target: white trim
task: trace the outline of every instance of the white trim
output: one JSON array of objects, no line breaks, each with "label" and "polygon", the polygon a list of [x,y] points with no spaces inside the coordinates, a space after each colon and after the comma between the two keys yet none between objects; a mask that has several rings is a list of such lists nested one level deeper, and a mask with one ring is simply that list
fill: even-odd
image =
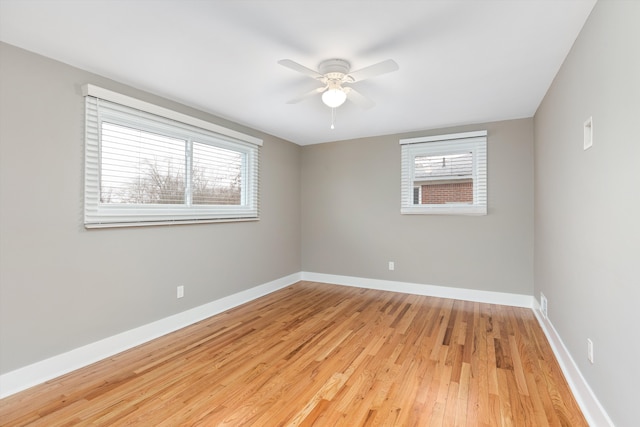
[{"label": "white trim", "polygon": [[163,117],[191,125],[223,135],[238,139],[259,146],[263,146],[263,140],[225,127],[178,112],[140,100],[115,92],[90,84],[86,84],[82,86],[83,96],[91,96],[113,102]]},{"label": "white trim", "polygon": [[541,314],[539,303],[533,296],[516,294],[429,285],[337,275],[309,272],[301,272],[302,280],[373,289],[414,294],[494,304],[531,308],[550,344],[556,358],[572,392],[589,425],[593,427],[615,427],[612,421],[598,400],[581,373],[551,322]]},{"label": "white trim", "polygon": [[327,283],[339,285],[413,294],[478,302],[494,304],[507,305],[519,307],[532,308],[534,300],[533,296],[527,295],[507,293],[441,286],[384,280],[327,274],[311,272],[301,272],[302,280]]},{"label": "white trim", "polygon": [[534,304],[533,311],[541,327],[547,338],[570,388],[589,425],[593,427],[614,427],[614,424],[586,381],[558,333],[549,319],[542,314],[539,302],[534,297]]},{"label": "white trim", "polygon": [[309,272],[298,272],[168,317],[72,350],[7,373],[0,376],[0,398],[3,398],[149,341],[283,288],[302,280],[404,293],[520,307],[531,308],[548,340],[556,358],[576,400],[589,424],[594,427],[614,427],[613,423],[587,383],[551,322],[543,318],[538,301],[532,296],[526,295],[439,286],[337,275]]},{"label": "white trim", "polygon": [[259,217],[254,217],[252,218],[239,218],[225,219],[227,218],[215,219],[189,220],[157,221],[149,222],[140,221],[140,222],[105,223],[92,223],[83,225],[88,229],[101,228],[135,227],[167,225],[181,225],[196,224],[215,223],[236,222],[259,221]]},{"label": "white trim", "polygon": [[452,204],[438,205],[417,205],[409,207],[401,207],[401,214],[414,215],[423,215],[427,214],[438,215],[449,215],[453,214],[460,215],[487,215],[487,210],[486,206],[481,206],[459,203],[461,204]]},{"label": "white trim", "polygon": [[86,345],[1,375],[0,376],[0,399],[5,397],[83,367],[187,326],[293,284],[301,280],[301,273],[295,273],[194,308]]},{"label": "white trim", "polygon": [[462,133],[450,134],[431,136],[420,137],[401,139],[399,141],[400,145],[419,143],[427,142],[442,141],[458,139],[462,139],[480,137],[487,137],[487,133],[486,129],[481,131],[475,131]]}]

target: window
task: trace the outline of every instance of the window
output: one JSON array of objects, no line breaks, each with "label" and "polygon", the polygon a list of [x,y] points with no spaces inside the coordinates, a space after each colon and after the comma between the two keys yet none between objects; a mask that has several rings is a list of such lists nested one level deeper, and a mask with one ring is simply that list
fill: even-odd
[{"label": "window", "polygon": [[402,169],[401,214],[466,214],[485,215],[487,211],[487,190],[486,131],[466,133],[400,140]]},{"label": "window", "polygon": [[86,99],[85,185],[85,228],[223,221],[258,220],[258,173],[260,140],[216,125],[90,85],[84,87]]}]

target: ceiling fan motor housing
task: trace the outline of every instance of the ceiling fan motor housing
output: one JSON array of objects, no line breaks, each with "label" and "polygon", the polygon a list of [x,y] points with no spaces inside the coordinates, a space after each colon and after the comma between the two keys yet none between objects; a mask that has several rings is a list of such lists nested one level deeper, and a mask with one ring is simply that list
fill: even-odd
[{"label": "ceiling fan motor housing", "polygon": [[323,75],[330,80],[341,80],[350,70],[350,64],[348,61],[340,59],[330,59],[321,62],[318,67],[319,73]]}]

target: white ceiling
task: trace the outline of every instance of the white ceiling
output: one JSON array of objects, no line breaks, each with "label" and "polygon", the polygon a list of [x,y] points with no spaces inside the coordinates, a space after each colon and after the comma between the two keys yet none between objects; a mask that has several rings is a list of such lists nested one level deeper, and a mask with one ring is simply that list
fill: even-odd
[{"label": "white ceiling", "polygon": [[[465,124],[533,116],[542,99],[594,5],[596,0],[425,0],[421,1],[265,0],[0,0],[0,40],[197,108],[302,145]],[[352,85],[377,103],[367,111],[348,102],[337,109],[336,130],[330,130],[330,109],[322,104],[319,96],[294,105],[285,102],[317,86],[315,81],[276,63],[286,57],[314,69],[323,59],[346,58],[355,70],[388,59],[394,59],[401,69]]]}]

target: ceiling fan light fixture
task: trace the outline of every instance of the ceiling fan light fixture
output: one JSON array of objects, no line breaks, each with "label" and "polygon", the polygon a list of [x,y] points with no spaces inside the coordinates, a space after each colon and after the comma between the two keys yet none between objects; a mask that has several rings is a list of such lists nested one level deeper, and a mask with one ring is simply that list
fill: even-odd
[{"label": "ceiling fan light fixture", "polygon": [[345,101],[347,96],[345,92],[340,88],[332,88],[325,91],[322,95],[322,100],[324,104],[331,108],[336,108],[342,105]]},{"label": "ceiling fan light fixture", "polygon": [[348,99],[359,107],[366,109],[373,107],[375,103],[352,88],[350,84],[383,74],[399,70],[398,64],[390,59],[352,72],[349,61],[334,58],[323,61],[318,65],[318,72],[289,59],[278,60],[279,64],[312,78],[324,86],[310,91],[297,98],[292,99],[288,103],[292,104],[320,93],[323,103],[332,109],[339,107]]}]

